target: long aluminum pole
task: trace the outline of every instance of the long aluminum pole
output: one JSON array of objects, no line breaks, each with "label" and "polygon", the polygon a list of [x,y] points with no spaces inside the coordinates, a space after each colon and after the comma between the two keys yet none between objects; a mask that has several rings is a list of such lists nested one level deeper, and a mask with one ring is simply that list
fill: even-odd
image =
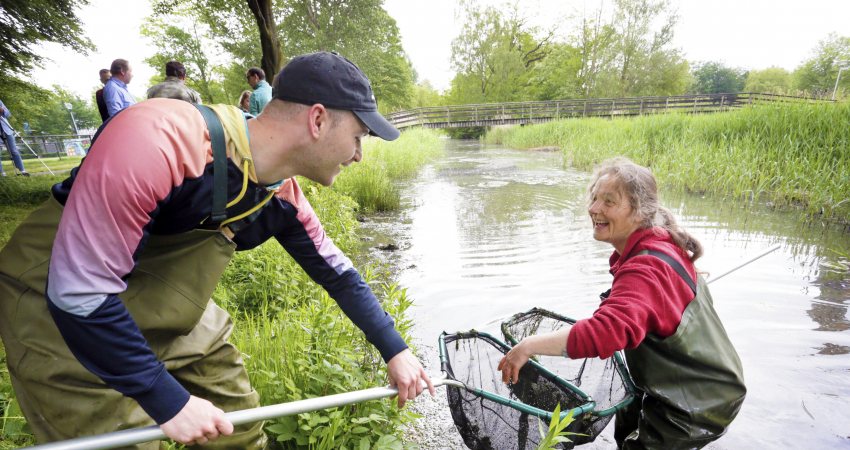
[{"label": "long aluminum pole", "polygon": [[[292,415],[372,400],[395,396],[398,392],[397,388],[387,387],[380,387],[267,406],[227,413],[226,417],[235,426],[264,420]],[[148,427],[132,429],[34,446],[29,448],[43,450],[94,450],[109,449],[157,440],[167,439],[159,426],[154,425]],[[435,387],[442,385],[456,385],[460,383],[444,378],[431,379]]]},{"label": "long aluminum pole", "polygon": [[726,276],[747,265],[765,256],[780,248],[780,244],[777,244],[762,253],[739,265],[715,277],[713,277],[706,283],[709,284],[721,278]]},{"label": "long aluminum pole", "polygon": [[52,170],[48,167],[40,157],[24,139],[22,135],[20,135],[17,131],[13,129],[14,132],[17,138],[19,138],[21,142],[22,143],[30,150],[37,159],[47,170],[51,175],[55,175]]}]

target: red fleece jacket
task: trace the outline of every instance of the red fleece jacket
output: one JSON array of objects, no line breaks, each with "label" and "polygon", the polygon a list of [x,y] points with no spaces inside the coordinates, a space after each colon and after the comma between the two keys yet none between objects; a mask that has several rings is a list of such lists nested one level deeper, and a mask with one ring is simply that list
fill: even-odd
[{"label": "red fleece jacket", "polygon": [[669,255],[681,263],[695,281],[696,277],[694,266],[683,251],[673,243],[667,231],[661,228],[637,230],[628,238],[623,257],[615,251],[610,258],[610,272],[614,277],[610,295],[600,305],[590,318],[578,321],[571,329],[567,342],[567,352],[570,358],[610,357],[615,351],[634,348],[641,344],[648,332],[664,339],[674,334],[681,320],[684,310],[694,298],[694,294],[673,268],[657,257],[649,255],[635,255],[644,250],[655,250]]}]

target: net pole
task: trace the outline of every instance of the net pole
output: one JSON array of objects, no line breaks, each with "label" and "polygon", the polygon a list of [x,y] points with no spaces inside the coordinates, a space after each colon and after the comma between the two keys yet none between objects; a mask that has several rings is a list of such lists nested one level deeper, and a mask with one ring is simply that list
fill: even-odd
[{"label": "net pole", "polygon": [[12,129],[16,136],[30,151],[45,168],[51,175],[55,175],[53,171],[52,171],[35,151],[30,146],[25,140],[17,131]]},{"label": "net pole", "polygon": [[[296,401],[237,411],[225,414],[226,418],[235,426],[270,419],[336,407],[394,396],[398,394],[398,389],[391,387],[378,387],[368,389]],[[40,450],[101,450],[132,445],[157,440],[168,439],[158,426],[154,425],[147,427],[120,431],[93,436],[74,439],[29,447]],[[434,387],[452,383],[444,378],[436,378],[432,380]]]},{"label": "net pole", "polygon": [[706,284],[709,284],[722,278],[738,270],[759,259],[767,255],[780,248],[781,246],[777,244],[767,250],[745,262],[709,280]]}]

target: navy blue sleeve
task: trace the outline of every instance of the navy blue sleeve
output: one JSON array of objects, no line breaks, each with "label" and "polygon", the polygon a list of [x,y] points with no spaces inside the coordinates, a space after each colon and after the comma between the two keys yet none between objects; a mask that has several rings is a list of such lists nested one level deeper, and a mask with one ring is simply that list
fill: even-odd
[{"label": "navy blue sleeve", "polygon": [[[165,423],[176,415],[188,402],[190,394],[172,377],[150,349],[143,335],[118,296],[110,294],[105,301],[89,315],[84,317],[68,313],[59,308],[48,298],[48,308],[59,330],[71,351],[84,367],[104,381],[108,386],[137,401],[144,410],[159,424]],[[102,344],[109,341],[108,347]]]},{"label": "navy blue sleeve", "polygon": [[[394,326],[394,322],[391,316],[383,310],[371,289],[356,270],[351,266],[350,262],[336,247],[331,244],[317,246],[301,222],[293,219],[285,232],[277,235],[276,239],[315,282],[322,286],[337,303],[346,315],[365,335],[368,341],[376,347],[386,362],[408,347]],[[326,254],[319,253],[321,248]],[[328,242],[330,238],[324,237]]]}]

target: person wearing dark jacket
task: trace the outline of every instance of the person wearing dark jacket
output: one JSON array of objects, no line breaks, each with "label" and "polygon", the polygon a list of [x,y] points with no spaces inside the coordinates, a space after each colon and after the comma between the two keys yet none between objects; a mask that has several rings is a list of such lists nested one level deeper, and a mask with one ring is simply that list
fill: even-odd
[{"label": "person wearing dark jacket", "polygon": [[648,169],[623,158],[603,162],[594,174],[589,189],[589,209],[594,239],[612,244],[615,249],[609,260],[613,282],[611,289],[601,295],[601,304],[590,318],[578,321],[572,327],[546,334],[529,336],[508,352],[498,365],[504,382],[517,381],[521,367],[535,354],[562,356],[572,358],[606,358],[618,351],[624,351],[629,371],[639,391],[634,402],[616,415],[615,434],[618,448],[671,450],[700,448],[722,436],[739,411],[746,393],[741,362],[714,308],[712,299],[704,280],[696,271],[693,263],[703,254],[701,244],[678,225],[670,212],[659,204],[655,179]]},{"label": "person wearing dark jacket", "polygon": [[[104,123],[109,116],[109,113],[107,107],[103,94],[103,88],[97,90],[95,94],[97,107],[102,120]],[[100,82],[105,86],[106,82],[111,78],[111,73],[109,69],[101,69],[99,72]]]}]

